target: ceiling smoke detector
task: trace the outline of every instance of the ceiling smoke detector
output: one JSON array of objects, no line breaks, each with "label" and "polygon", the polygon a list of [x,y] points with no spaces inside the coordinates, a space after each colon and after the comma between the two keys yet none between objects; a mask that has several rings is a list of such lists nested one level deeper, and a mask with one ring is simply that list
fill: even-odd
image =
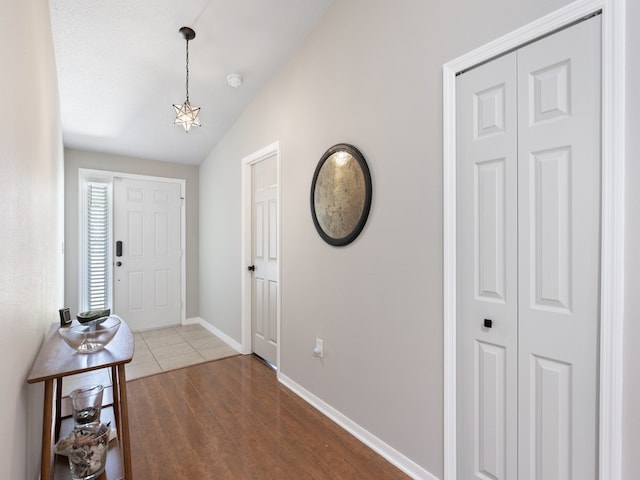
[{"label": "ceiling smoke detector", "polygon": [[235,88],[239,87],[242,83],[242,77],[238,74],[234,73],[227,75],[227,81],[230,86],[234,88]]}]

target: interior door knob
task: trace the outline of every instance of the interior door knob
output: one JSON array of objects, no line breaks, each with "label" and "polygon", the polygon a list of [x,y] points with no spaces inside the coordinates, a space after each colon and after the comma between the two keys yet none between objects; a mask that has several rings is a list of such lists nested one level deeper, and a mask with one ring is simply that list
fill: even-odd
[{"label": "interior door knob", "polygon": [[251,265],[249,266],[248,267],[248,271],[255,271],[255,265]]},{"label": "interior door knob", "polygon": [[486,328],[492,328],[492,320],[490,319],[484,319],[483,326]]}]

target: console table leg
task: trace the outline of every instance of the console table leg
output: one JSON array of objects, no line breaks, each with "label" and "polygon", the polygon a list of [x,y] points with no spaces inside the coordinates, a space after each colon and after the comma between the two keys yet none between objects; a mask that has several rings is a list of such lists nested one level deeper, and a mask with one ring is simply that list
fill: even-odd
[{"label": "console table leg", "polygon": [[117,369],[115,366],[111,366],[112,383],[113,405],[114,412],[114,416],[116,424],[117,430],[119,430],[121,422],[120,409],[120,402],[119,381]]},{"label": "console table leg", "polygon": [[118,426],[119,436],[122,443],[122,450],[124,462],[125,478],[127,480],[133,480],[130,447],[130,440],[128,420],[128,411],[127,392],[125,372],[125,365],[121,364],[116,367],[118,371],[118,380],[120,396],[120,409],[121,425]]},{"label": "console table leg", "polygon": [[52,433],[51,428],[52,424],[53,390],[53,379],[44,380],[44,397],[43,420],[41,455],[41,480],[49,480],[51,477],[52,455]]},{"label": "console table leg", "polygon": [[54,442],[59,440],[61,424],[61,419],[62,397],[62,377],[56,379],[56,388],[55,411],[55,417]]}]

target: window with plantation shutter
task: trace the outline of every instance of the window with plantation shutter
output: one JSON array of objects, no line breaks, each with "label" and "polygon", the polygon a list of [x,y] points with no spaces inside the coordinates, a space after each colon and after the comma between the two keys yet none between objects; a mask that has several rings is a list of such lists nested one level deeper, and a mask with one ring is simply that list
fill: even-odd
[{"label": "window with plantation shutter", "polygon": [[111,303],[110,292],[110,271],[109,267],[110,255],[109,213],[110,209],[110,185],[106,183],[88,182],[86,191],[87,193],[85,215],[86,240],[85,249],[85,297],[85,306],[86,310],[109,308]]}]

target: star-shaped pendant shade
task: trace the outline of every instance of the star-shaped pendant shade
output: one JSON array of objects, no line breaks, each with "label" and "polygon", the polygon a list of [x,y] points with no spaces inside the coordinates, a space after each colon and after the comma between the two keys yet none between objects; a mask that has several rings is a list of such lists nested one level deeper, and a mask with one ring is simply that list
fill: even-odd
[{"label": "star-shaped pendant shade", "polygon": [[198,115],[201,107],[193,108],[190,104],[188,100],[181,106],[173,104],[173,108],[175,109],[176,117],[174,123],[182,125],[186,132],[188,132],[192,126],[201,126],[198,117]]}]

